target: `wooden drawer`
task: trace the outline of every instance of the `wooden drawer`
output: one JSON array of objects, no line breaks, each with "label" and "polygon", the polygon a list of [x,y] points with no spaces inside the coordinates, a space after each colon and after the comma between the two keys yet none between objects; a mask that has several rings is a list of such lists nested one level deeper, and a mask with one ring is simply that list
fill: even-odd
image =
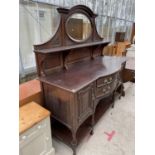
[{"label": "wooden drawer", "polygon": [[100,97],[106,95],[110,93],[112,89],[112,84],[106,84],[108,85],[104,85],[96,88],[96,97]]},{"label": "wooden drawer", "polygon": [[111,75],[110,75],[106,77],[99,78],[96,82],[96,89],[95,91],[96,97],[100,97],[106,95],[110,93],[115,89],[118,82],[119,81],[118,76],[120,74],[116,73]]},{"label": "wooden drawer", "polygon": [[110,84],[117,79],[118,73],[117,73],[104,77],[102,77],[97,80],[97,87],[100,87],[105,85]]},{"label": "wooden drawer", "polygon": [[97,87],[99,87],[112,83],[113,79],[113,76],[106,76],[108,77],[99,78],[97,81]]}]

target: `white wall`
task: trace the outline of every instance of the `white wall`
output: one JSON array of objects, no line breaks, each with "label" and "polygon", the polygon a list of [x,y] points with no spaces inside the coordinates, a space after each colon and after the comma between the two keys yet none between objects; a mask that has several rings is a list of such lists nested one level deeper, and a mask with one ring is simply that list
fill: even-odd
[{"label": "white wall", "polygon": [[[20,34],[19,38],[20,38],[19,42],[20,48],[20,53],[24,70],[31,69],[35,67],[35,59],[33,51],[33,45],[36,44],[42,43],[46,41],[56,32],[58,24],[59,24],[59,16],[55,9],[49,7],[44,5],[30,4],[31,5],[20,4],[20,9],[19,7],[20,13],[20,17],[19,21],[20,27],[19,34]],[[43,16],[44,17],[39,16],[39,14],[40,10]],[[21,66],[20,69],[21,71]]]}]

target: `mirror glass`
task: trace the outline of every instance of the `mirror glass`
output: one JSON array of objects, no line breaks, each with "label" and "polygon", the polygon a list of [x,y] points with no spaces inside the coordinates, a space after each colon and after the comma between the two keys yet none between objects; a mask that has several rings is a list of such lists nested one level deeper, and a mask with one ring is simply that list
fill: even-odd
[{"label": "mirror glass", "polygon": [[71,15],[68,19],[66,23],[66,30],[69,37],[73,40],[78,42],[79,41],[83,41],[89,38],[91,34],[92,30],[91,24],[89,19],[88,18],[88,17],[83,14],[79,13],[74,13],[76,14]]}]

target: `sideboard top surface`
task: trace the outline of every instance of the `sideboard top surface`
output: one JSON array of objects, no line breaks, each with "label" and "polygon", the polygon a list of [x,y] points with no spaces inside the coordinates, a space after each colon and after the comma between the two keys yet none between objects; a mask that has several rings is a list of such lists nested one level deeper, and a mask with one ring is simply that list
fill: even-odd
[{"label": "sideboard top surface", "polygon": [[121,68],[121,64],[125,62],[128,59],[125,57],[113,57],[106,56],[102,57],[99,57],[93,60],[81,61],[82,62],[75,63],[71,65],[70,66],[68,70],[63,70],[47,76],[45,77],[40,77],[39,80],[45,83],[64,89],[74,93],[75,92],[76,92],[85,86],[87,86],[87,85],[101,77],[107,76],[116,72],[120,70]]}]

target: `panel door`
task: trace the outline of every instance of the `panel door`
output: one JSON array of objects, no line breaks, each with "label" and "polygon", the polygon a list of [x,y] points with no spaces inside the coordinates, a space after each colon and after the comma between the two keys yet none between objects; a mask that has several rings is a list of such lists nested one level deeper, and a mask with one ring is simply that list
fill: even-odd
[{"label": "panel door", "polygon": [[89,117],[93,112],[93,89],[92,85],[89,85],[78,92],[78,122],[81,123]]}]

